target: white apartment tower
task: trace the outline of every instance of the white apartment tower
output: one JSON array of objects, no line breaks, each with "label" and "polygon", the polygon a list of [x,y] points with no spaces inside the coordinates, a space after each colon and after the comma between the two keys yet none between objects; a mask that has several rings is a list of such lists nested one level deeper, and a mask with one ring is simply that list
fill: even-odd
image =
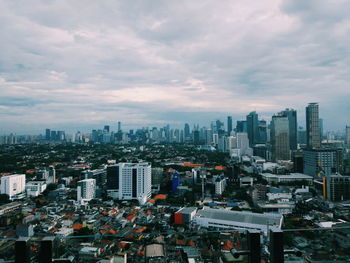
[{"label": "white apartment tower", "polygon": [[217,176],[217,178],[215,180],[215,194],[218,195],[222,195],[223,191],[224,193],[226,183],[225,182],[225,178],[221,176]]},{"label": "white apartment tower", "polygon": [[25,174],[12,174],[14,175],[5,176],[1,177],[1,194],[6,194],[9,196],[10,200],[12,200],[14,196],[23,193],[25,190]]},{"label": "white apartment tower", "polygon": [[117,165],[111,166],[107,168],[107,186],[112,194],[114,198],[121,200],[138,200],[140,204],[144,204],[148,201],[151,196],[152,184],[151,165],[148,163],[120,163]]},{"label": "white apartment tower", "polygon": [[96,183],[95,179],[85,179],[77,182],[77,201],[80,202],[87,202],[95,198],[96,184]]}]

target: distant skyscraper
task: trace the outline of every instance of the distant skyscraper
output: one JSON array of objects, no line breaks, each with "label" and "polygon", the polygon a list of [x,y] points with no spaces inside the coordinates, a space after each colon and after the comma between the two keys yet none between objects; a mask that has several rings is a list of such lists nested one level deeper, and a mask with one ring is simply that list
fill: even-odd
[{"label": "distant skyscraper", "polygon": [[121,122],[119,120],[118,125],[118,132],[122,131],[121,130]]},{"label": "distant skyscraper", "polygon": [[56,141],[57,139],[57,132],[55,131],[51,131],[50,136],[50,140],[52,141]]},{"label": "distant skyscraper", "polygon": [[51,133],[50,129],[46,129],[45,132],[45,138],[48,142],[50,139]]},{"label": "distant skyscraper", "polygon": [[297,138],[298,144],[306,145],[307,143],[306,134],[306,130],[303,129],[303,127],[299,127],[298,129],[298,133]]},{"label": "distant skyscraper", "polygon": [[232,118],[233,117],[229,116],[227,118],[227,134],[230,135],[232,131]]},{"label": "distant skyscraper", "polygon": [[261,120],[260,122],[259,120],[258,129],[258,143],[262,143],[263,144],[267,142],[267,125],[265,120]]},{"label": "distant skyscraper", "polygon": [[193,141],[194,145],[199,145],[200,143],[200,133],[198,129],[198,126],[197,129],[196,128],[193,132]]},{"label": "distant skyscraper", "polygon": [[250,147],[251,147],[258,143],[259,139],[259,135],[258,128],[259,123],[258,119],[258,115],[255,111],[250,113],[246,116],[247,126],[248,135],[249,143]]},{"label": "distant skyscraper", "polygon": [[247,133],[247,122],[245,121],[237,121],[236,128],[236,132],[239,133]]},{"label": "distant skyscraper", "polygon": [[345,138],[345,142],[347,146],[350,146],[350,126],[346,126]]},{"label": "distant skyscraper", "polygon": [[311,149],[314,148],[320,148],[321,144],[320,137],[321,139],[320,132],[319,109],[319,107],[318,103],[309,103],[309,104],[306,108],[306,131],[307,147]]},{"label": "distant skyscraper", "polygon": [[289,122],[288,117],[287,117],[283,115],[276,115],[272,117],[271,126],[271,137],[272,157],[273,161],[284,160],[290,160],[290,156],[289,135]]},{"label": "distant skyscraper", "polygon": [[323,125],[324,123],[322,118],[319,119],[320,134],[320,142],[322,142],[324,133]]},{"label": "distant skyscraper", "polygon": [[189,140],[187,139],[190,138],[190,127],[188,123],[185,123],[184,130],[184,134],[185,140]]},{"label": "distant skyscraper", "polygon": [[281,114],[287,116],[289,123],[289,139],[290,149],[292,150],[296,150],[297,148],[297,114],[296,110],[292,109],[287,109],[283,111],[282,110]]},{"label": "distant skyscraper", "polygon": [[205,130],[205,135],[206,145],[212,145],[213,141],[213,134],[212,129],[209,128]]},{"label": "distant skyscraper", "polygon": [[104,128],[104,132],[105,132],[109,133],[110,131],[110,126],[109,125],[105,125]]}]

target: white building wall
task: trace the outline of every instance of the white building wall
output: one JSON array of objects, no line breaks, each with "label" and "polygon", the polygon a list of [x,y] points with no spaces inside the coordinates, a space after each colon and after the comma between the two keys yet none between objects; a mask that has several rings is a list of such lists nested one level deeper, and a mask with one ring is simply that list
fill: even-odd
[{"label": "white building wall", "polygon": [[151,178],[152,180],[151,171],[151,167],[148,163],[132,164],[124,163],[119,164],[120,169],[119,184],[119,199],[124,200],[131,200],[135,198],[132,195],[132,173],[133,169],[137,169],[136,184],[137,182],[136,195],[136,199],[142,204],[146,203],[151,196],[152,185]]},{"label": "white building wall", "polygon": [[77,193],[77,200],[80,201],[89,201],[95,198],[96,184],[96,183],[95,179],[85,179],[78,182]]},{"label": "white building wall", "polygon": [[5,176],[1,177],[1,194],[5,194],[9,195],[10,200],[11,199],[16,195],[25,192],[25,174],[15,174],[13,175]]}]

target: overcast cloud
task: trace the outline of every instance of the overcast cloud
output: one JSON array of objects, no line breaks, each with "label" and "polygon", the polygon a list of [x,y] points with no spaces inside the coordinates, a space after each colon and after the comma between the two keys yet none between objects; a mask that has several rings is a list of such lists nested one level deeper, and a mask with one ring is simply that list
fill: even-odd
[{"label": "overcast cloud", "polygon": [[287,0],[283,1],[274,0],[210,1],[197,0],[189,1],[107,1],[25,0],[19,1],[0,1],[0,133],[41,131],[45,127],[70,130],[93,128],[105,124],[115,125],[118,120],[129,127],[158,126],[168,123],[178,126],[184,122],[206,124],[217,117],[223,119],[228,115],[233,115],[234,120],[241,119],[251,111],[255,110],[265,119],[287,107],[298,109],[300,123],[304,124],[304,109],[308,102],[319,102],[321,115],[327,130],[343,129],[346,124],[350,124],[350,54],[350,1]]}]

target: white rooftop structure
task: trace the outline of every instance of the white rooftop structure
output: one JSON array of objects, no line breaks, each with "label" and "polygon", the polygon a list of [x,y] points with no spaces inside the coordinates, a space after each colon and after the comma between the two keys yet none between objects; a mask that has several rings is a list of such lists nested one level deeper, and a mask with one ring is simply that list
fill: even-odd
[{"label": "white rooftop structure", "polygon": [[256,213],[226,210],[227,209],[216,209],[204,207],[202,210],[198,210],[194,218],[194,223],[203,227],[223,228],[224,229],[256,229],[267,233],[269,227],[275,226],[276,227],[281,228],[283,221],[283,216],[279,214],[262,214]]},{"label": "white rooftop structure", "polygon": [[266,180],[270,183],[274,182],[278,183],[285,182],[306,181],[307,181],[312,184],[313,178],[314,177],[300,173],[291,173],[287,175],[279,175],[268,173],[262,173],[262,178]]}]

